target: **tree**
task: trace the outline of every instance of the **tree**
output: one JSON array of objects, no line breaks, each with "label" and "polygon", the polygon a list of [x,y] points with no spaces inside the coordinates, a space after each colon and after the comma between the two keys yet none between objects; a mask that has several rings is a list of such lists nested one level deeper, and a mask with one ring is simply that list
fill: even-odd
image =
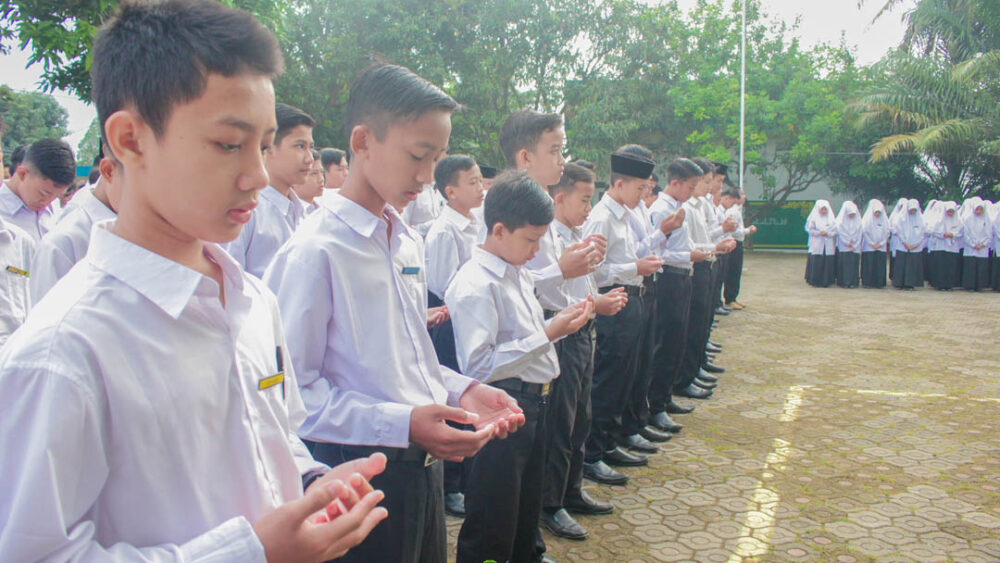
[{"label": "tree", "polygon": [[89,126],[84,136],[79,143],[76,153],[77,164],[85,166],[92,165],[95,158],[100,151],[101,133],[99,121],[95,118]]},{"label": "tree", "polygon": [[[898,51],[884,61],[888,78],[862,95],[857,102],[859,127],[879,126],[884,134],[871,148],[871,161],[878,162],[900,153],[913,152],[922,156],[918,169],[936,189],[935,196],[944,199],[960,199],[978,194],[986,196],[1000,184],[1000,4],[992,0],[920,0],[907,15],[907,33]],[[889,1],[882,12],[892,9],[898,2]]]},{"label": "tree", "polygon": [[[74,94],[84,101],[90,100],[89,49],[100,26],[117,8],[119,0],[96,0],[65,2],[40,2],[36,0],[0,0],[0,52],[7,52],[15,39],[20,49],[30,49],[29,65],[41,64],[43,68],[41,81],[46,91],[63,90]],[[245,9],[252,13],[272,29],[281,30],[286,2],[261,0],[221,0],[226,4]]]},{"label": "tree", "polygon": [[61,138],[68,135],[67,123],[68,117],[66,110],[51,95],[37,92],[21,92],[15,91],[6,86],[0,86],[0,113],[3,117],[7,129],[3,137],[3,151],[5,155],[10,155],[16,147],[44,138]]}]

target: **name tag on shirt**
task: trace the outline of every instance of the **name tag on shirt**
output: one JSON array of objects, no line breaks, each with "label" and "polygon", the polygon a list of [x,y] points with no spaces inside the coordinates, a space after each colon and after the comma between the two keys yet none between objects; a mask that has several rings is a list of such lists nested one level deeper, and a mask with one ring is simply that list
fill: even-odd
[{"label": "name tag on shirt", "polygon": [[7,266],[6,269],[8,272],[26,277],[29,277],[29,272],[25,270],[19,269],[13,266]]},{"label": "name tag on shirt", "polygon": [[272,387],[284,383],[284,372],[280,372],[274,375],[260,379],[258,383],[258,390],[265,390]]},{"label": "name tag on shirt", "polygon": [[419,274],[420,268],[418,267],[403,267],[401,273],[404,275],[415,275]]}]

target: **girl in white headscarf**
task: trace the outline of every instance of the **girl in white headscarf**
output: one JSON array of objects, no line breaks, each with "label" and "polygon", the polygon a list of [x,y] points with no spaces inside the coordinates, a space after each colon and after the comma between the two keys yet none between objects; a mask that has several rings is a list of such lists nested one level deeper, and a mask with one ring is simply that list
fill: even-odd
[{"label": "girl in white headscarf", "polygon": [[964,228],[958,212],[958,205],[954,202],[940,202],[924,219],[928,235],[928,263],[924,265],[928,272],[927,278],[932,286],[940,290],[949,290],[961,284],[961,259],[962,239]]},{"label": "girl in white headscarf", "polygon": [[894,279],[894,259],[897,252],[902,246],[899,242],[898,237],[893,235],[895,228],[897,222],[904,213],[908,200],[905,198],[900,198],[889,215],[890,234],[891,234],[889,250],[890,254],[889,259],[889,278]]},{"label": "girl in white headscarf", "polygon": [[1000,291],[1000,201],[993,203],[988,209],[991,213],[990,215],[992,227],[991,258],[991,286],[994,291]]},{"label": "girl in white headscarf", "polygon": [[886,288],[886,269],[888,244],[890,232],[889,223],[884,206],[880,200],[874,199],[869,202],[862,219],[861,283],[864,287],[875,288]]},{"label": "girl in white headscarf", "polygon": [[828,287],[835,282],[836,270],[835,242],[837,231],[836,220],[830,203],[826,200],[818,200],[807,219],[805,229],[809,236],[808,248],[809,252],[805,277],[808,284],[817,287]]},{"label": "girl in white headscarf", "polygon": [[897,238],[901,248],[897,251],[894,259],[893,286],[902,289],[910,289],[923,286],[923,258],[922,251],[925,246],[925,240],[926,234],[919,202],[914,199],[907,200],[906,211],[897,220],[893,228],[893,235]]},{"label": "girl in white headscarf", "polygon": [[962,285],[967,290],[980,291],[990,286],[989,257],[989,251],[993,237],[993,226],[987,211],[987,205],[979,196],[965,200],[960,217],[964,226],[963,239],[964,255],[962,259]]},{"label": "girl in white headscarf", "polygon": [[837,283],[840,287],[849,288],[855,288],[859,285],[860,267],[863,232],[861,214],[856,204],[852,201],[845,201],[837,217],[837,236],[836,271]]}]

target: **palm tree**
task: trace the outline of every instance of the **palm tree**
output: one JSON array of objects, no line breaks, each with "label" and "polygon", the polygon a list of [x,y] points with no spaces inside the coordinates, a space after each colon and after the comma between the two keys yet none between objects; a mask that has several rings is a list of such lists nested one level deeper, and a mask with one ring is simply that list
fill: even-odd
[{"label": "palm tree", "polygon": [[[907,32],[899,49],[884,61],[889,79],[880,87],[866,93],[852,106],[859,114],[859,126],[881,125],[889,133],[874,144],[871,150],[871,161],[880,161],[903,152],[915,152],[923,156],[922,171],[939,186],[946,197],[963,197],[1000,183],[1000,3],[995,0],[918,0],[916,6],[906,14]],[[888,0],[880,15],[900,4],[902,0]]]}]

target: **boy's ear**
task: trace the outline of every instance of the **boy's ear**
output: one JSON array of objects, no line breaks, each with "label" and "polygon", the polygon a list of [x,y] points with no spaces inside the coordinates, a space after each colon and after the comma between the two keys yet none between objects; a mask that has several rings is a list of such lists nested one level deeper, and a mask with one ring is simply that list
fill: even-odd
[{"label": "boy's ear", "polygon": [[118,161],[124,165],[133,165],[142,158],[144,153],[139,137],[146,131],[147,127],[143,120],[133,111],[125,109],[117,111],[107,118],[104,125],[105,135],[109,149]]},{"label": "boy's ear", "polygon": [[353,156],[367,155],[368,147],[373,131],[367,126],[363,124],[359,124],[352,129],[349,140],[349,145]]},{"label": "boy's ear", "polygon": [[553,198],[554,203],[558,205],[562,204],[565,201],[567,192],[565,191],[560,191],[556,193],[556,194]]},{"label": "boy's ear", "polygon": [[25,178],[29,171],[28,167],[22,164],[18,166],[14,173],[18,178],[19,181],[22,182],[26,179]]},{"label": "boy's ear", "polygon": [[451,185],[447,185],[446,187],[445,185],[445,195],[447,200],[450,201],[455,197],[454,188],[455,187]]},{"label": "boy's ear", "polygon": [[515,164],[517,169],[523,169],[527,167],[530,152],[526,149],[523,148],[515,153]]},{"label": "boy's ear", "polygon": [[498,240],[502,240],[503,237],[506,231],[506,229],[501,222],[496,222],[491,230],[491,235]]}]

